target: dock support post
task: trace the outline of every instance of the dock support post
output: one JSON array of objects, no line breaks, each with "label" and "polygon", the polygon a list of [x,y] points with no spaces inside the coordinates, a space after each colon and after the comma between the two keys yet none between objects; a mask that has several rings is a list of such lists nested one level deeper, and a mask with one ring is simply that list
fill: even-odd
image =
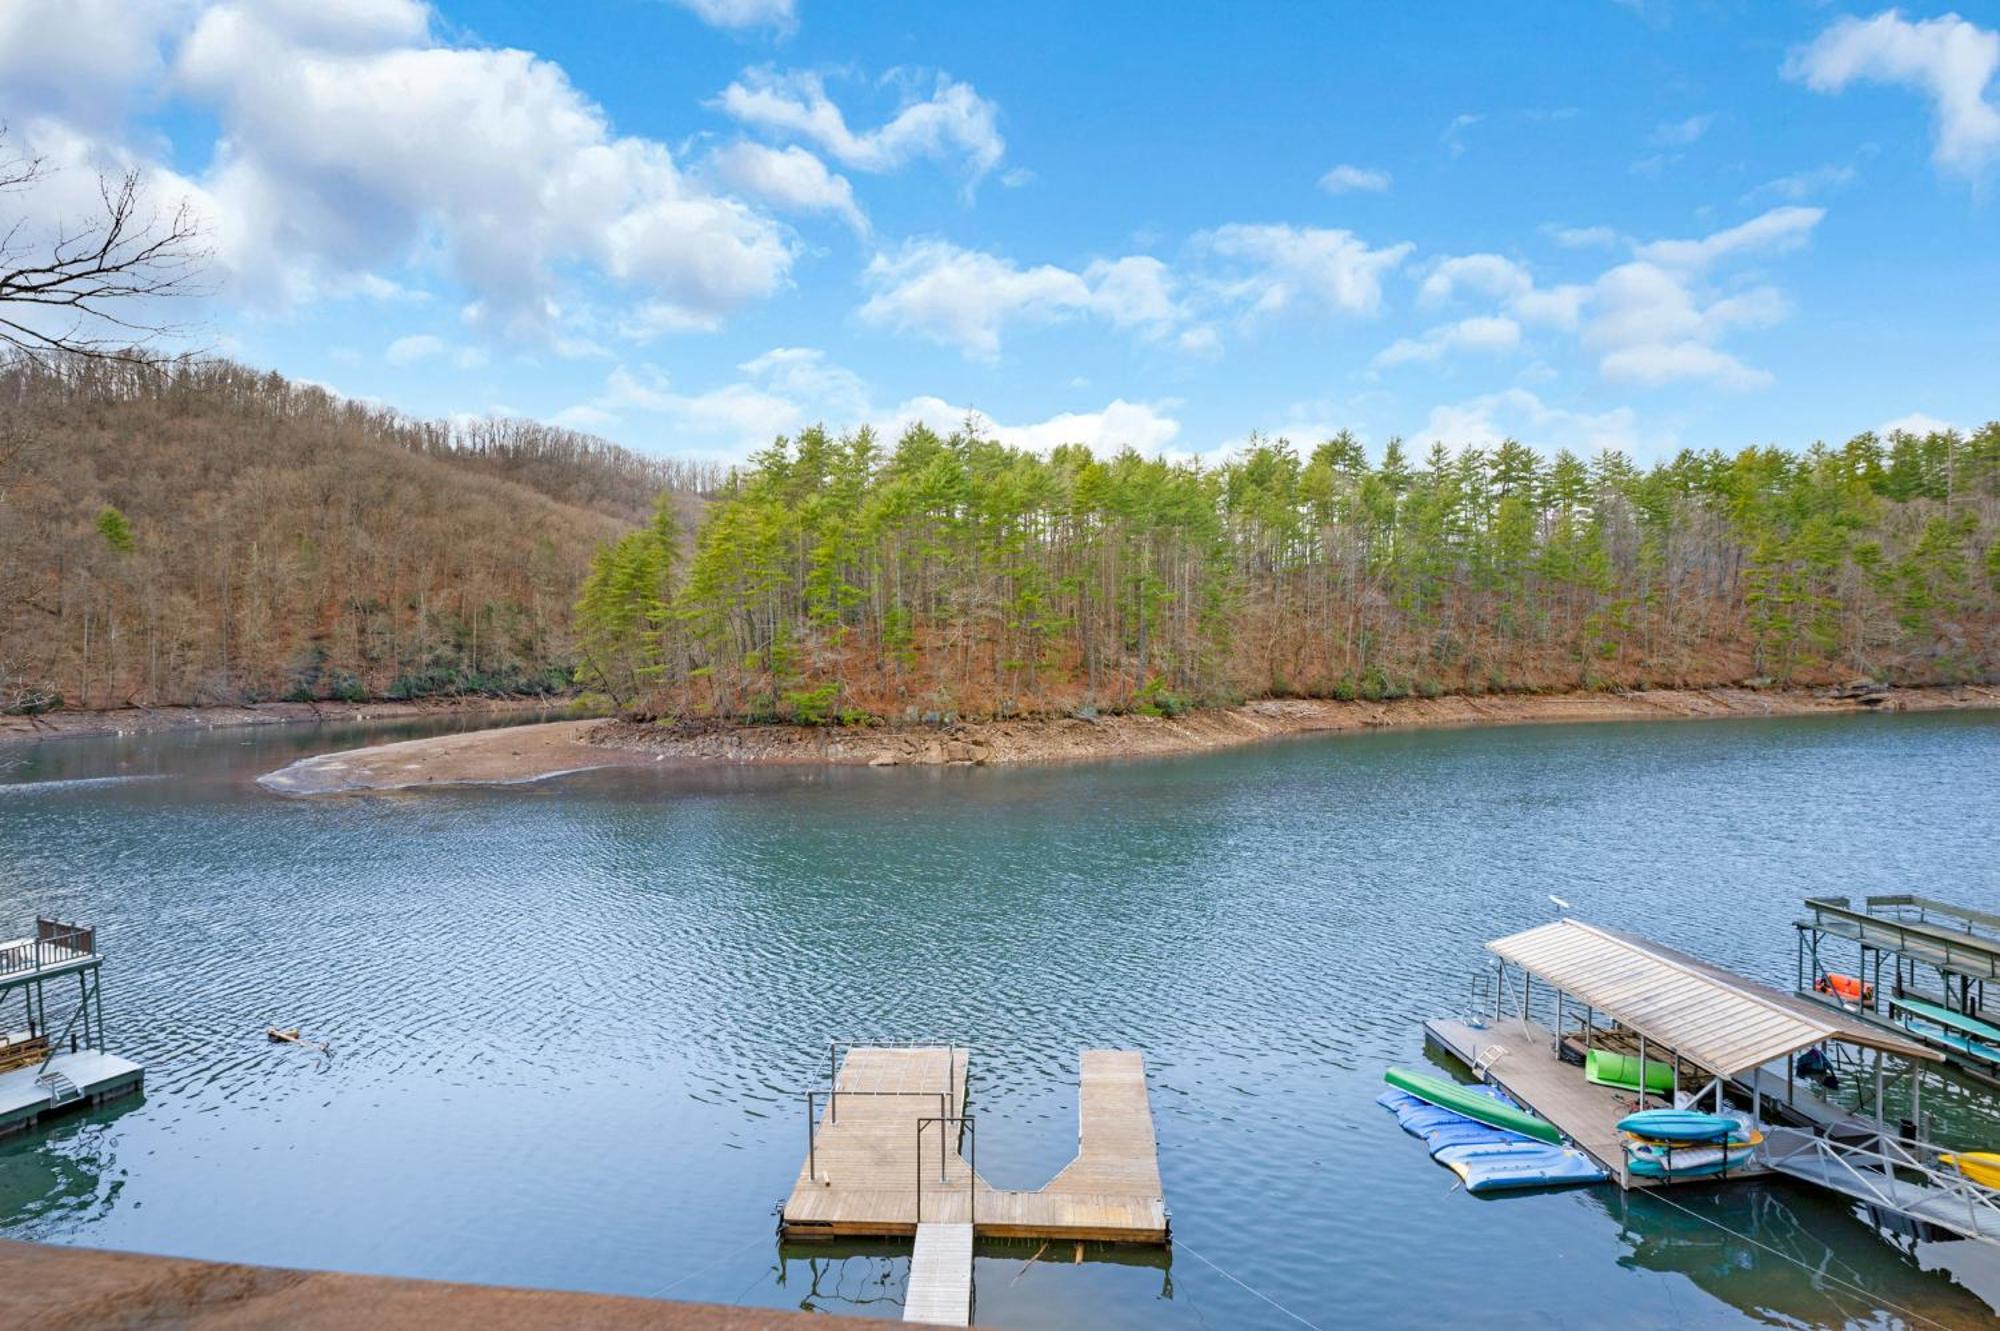
[{"label": "dock support post", "polygon": [[1646,1081],[1647,1041],[1643,1031],[1639,1036],[1639,1059],[1636,1079],[1638,1108],[1643,1111],[1646,1107]]},{"label": "dock support post", "polygon": [[1909,1059],[1912,1085],[1911,1114],[1914,1140],[1920,1144],[1925,1137],[1921,1109],[1921,1100],[1922,1068],[1920,1063]]}]

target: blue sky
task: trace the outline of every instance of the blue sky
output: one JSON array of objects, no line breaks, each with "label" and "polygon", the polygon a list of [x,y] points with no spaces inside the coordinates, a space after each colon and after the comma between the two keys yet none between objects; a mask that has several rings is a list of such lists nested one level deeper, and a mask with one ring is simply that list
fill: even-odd
[{"label": "blue sky", "polygon": [[1975,425],[1993,416],[2000,375],[2000,12],[1658,1],[1550,6],[837,5],[816,0],[581,0],[577,3],[262,0],[0,0],[0,108],[13,140],[56,168],[24,203],[37,226],[80,215],[98,171],[138,165],[160,198],[186,193],[206,217],[217,266],[200,339],[237,358],[422,415],[513,413],[570,424],[651,452],[733,458],[802,423],[949,423],[975,410],[1006,439],[1214,455],[1258,429],[1306,444],[1342,426],[1368,439],[1624,448],[1644,461],[1683,446],[1802,445],[1896,422]]}]

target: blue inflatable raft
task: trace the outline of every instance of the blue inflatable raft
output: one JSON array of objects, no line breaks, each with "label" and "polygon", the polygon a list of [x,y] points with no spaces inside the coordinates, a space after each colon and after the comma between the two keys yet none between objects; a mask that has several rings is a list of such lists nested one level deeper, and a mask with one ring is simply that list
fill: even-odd
[{"label": "blue inflatable raft", "polygon": [[[1403,1129],[1423,1139],[1434,1159],[1458,1175],[1468,1191],[1478,1193],[1603,1182],[1607,1175],[1578,1150],[1548,1144],[1479,1122],[1396,1089],[1377,1096],[1377,1103],[1395,1113]],[[1495,1086],[1469,1086],[1464,1089],[1511,1105],[1512,1101]]]}]

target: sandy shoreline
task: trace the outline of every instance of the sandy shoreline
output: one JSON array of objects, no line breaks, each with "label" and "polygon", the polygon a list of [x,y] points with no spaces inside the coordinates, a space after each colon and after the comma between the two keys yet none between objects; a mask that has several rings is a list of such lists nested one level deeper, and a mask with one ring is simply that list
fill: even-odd
[{"label": "sandy shoreline", "polygon": [[855,728],[708,725],[667,726],[618,720],[560,721],[398,743],[307,758],[260,779],[270,790],[299,795],[465,784],[523,783],[593,768],[663,762],[714,764],[804,763],[861,766],[1005,765],[1169,755],[1232,747],[1288,736],[1399,728],[1841,714],[1868,711],[1930,711],[2000,707],[2000,687],[1964,686],[1896,690],[1872,703],[1812,690],[1703,689],[1342,702],[1327,700],[1266,700],[1168,718],[1139,716],[1057,717],[967,722],[948,727],[898,726]]}]

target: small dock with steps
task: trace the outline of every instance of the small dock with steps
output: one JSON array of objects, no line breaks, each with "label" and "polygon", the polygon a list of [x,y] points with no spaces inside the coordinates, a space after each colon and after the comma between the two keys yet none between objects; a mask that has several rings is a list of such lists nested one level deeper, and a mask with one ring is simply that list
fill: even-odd
[{"label": "small dock with steps", "polygon": [[144,1074],[141,1065],[105,1051],[100,972],[102,963],[94,929],[40,917],[33,935],[0,942],[0,1032],[0,1096],[0,1136],[30,1129],[51,1113],[90,1107],[141,1089]]},{"label": "small dock with steps", "polygon": [[976,1172],[976,1117],[966,1111],[966,1049],[951,1045],[873,1046],[830,1050],[836,1069],[832,1087],[807,1093],[809,1151],[781,1212],[779,1229],[785,1238],[901,1237],[915,1239],[906,1319],[964,1325],[970,1317],[972,1248],[975,1237],[1166,1245],[1170,1239],[1142,1055],[1132,1050],[1089,1050],[1080,1054],[1078,1154],[1050,1182],[1034,1190],[996,1189]]}]

